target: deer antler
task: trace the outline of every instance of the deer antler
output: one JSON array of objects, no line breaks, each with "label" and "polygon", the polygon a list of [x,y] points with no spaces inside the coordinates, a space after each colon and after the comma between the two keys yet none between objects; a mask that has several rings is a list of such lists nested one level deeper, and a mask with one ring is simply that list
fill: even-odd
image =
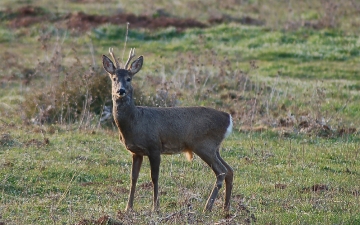
[{"label": "deer antler", "polygon": [[112,58],[116,65],[116,68],[119,69],[120,67],[120,65],[113,52],[113,48],[109,48],[109,52]]},{"label": "deer antler", "polygon": [[129,53],[129,57],[124,67],[124,69],[127,69],[128,66],[131,60],[131,59],[135,57],[135,48],[131,48]]}]

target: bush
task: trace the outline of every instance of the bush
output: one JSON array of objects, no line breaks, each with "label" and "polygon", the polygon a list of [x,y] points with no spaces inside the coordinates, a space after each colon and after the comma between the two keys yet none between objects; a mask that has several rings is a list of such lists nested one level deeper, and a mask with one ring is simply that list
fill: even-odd
[{"label": "bush", "polygon": [[[111,95],[111,81],[101,67],[95,67],[88,68],[75,56],[75,63],[70,66],[64,65],[64,57],[61,47],[58,46],[52,58],[46,62],[39,62],[35,69],[35,75],[31,79],[38,79],[40,82],[33,82],[28,85],[33,85],[30,93],[25,94],[25,100],[22,105],[23,111],[25,114],[25,118],[35,124],[54,123],[64,124],[77,122],[84,123],[92,122],[96,115],[100,115],[105,109],[107,114],[111,113],[112,104]],[[154,94],[146,95],[142,88],[138,88],[137,82],[134,82],[134,99],[136,105],[151,106],[158,107],[175,106],[177,102],[176,99],[176,94],[173,93],[164,85],[157,90]],[[112,120],[112,116],[107,116]],[[147,92],[150,89],[145,88]]]},{"label": "bush", "polygon": [[85,116],[91,116],[91,113],[100,114],[105,103],[110,101],[111,97],[111,82],[108,77],[98,71],[91,70],[90,72],[83,71],[83,76],[70,75],[66,75],[62,81],[53,79],[48,85],[41,89],[28,94],[23,104],[27,118],[31,118],[32,122],[41,124],[46,123],[71,123],[76,121]]}]

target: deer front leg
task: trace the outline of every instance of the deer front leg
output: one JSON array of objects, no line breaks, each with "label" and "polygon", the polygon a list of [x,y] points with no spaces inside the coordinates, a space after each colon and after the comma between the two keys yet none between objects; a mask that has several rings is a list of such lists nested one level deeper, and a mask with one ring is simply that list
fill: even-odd
[{"label": "deer front leg", "polygon": [[150,165],[151,169],[151,177],[153,185],[153,211],[157,211],[159,208],[158,189],[158,185],[159,171],[161,158],[159,152],[158,154],[156,154],[149,156]]},{"label": "deer front leg", "polygon": [[143,160],[143,156],[141,155],[139,155],[133,154],[132,164],[131,179],[131,187],[127,205],[125,211],[129,212],[128,211],[132,210],[133,206],[134,195],[137,181],[139,174],[141,166]]}]

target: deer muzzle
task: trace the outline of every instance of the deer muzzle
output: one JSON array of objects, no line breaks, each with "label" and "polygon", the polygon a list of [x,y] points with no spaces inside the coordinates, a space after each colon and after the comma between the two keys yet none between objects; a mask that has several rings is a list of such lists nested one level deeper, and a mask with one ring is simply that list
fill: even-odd
[{"label": "deer muzzle", "polygon": [[122,88],[118,90],[117,93],[118,95],[123,96],[126,94],[126,90]]},{"label": "deer muzzle", "polygon": [[113,91],[113,95],[117,97],[117,98],[121,98],[125,96],[126,94],[126,90],[122,88],[120,89],[116,90],[118,91]]}]

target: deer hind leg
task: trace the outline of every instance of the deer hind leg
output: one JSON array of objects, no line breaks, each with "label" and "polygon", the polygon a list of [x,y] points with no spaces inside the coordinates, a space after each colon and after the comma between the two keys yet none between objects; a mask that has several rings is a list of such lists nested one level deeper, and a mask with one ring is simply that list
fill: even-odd
[{"label": "deer hind leg", "polygon": [[158,154],[156,154],[149,156],[150,165],[151,169],[151,177],[153,185],[153,211],[158,211],[159,207],[158,190],[158,186],[159,172],[161,157],[160,158],[160,153]]},{"label": "deer hind leg", "polygon": [[131,179],[131,185],[130,192],[126,209],[125,210],[125,211],[129,211],[132,210],[133,206],[134,195],[137,181],[139,174],[141,166],[143,160],[143,156],[141,155],[139,155],[133,154],[132,164]]},{"label": "deer hind leg", "polygon": [[219,151],[216,152],[218,158],[227,169],[227,173],[225,176],[225,196],[224,209],[225,211],[229,211],[230,207],[230,201],[233,184],[233,170],[221,157]]},{"label": "deer hind leg", "polygon": [[228,174],[228,170],[227,168],[218,157],[216,153],[219,150],[217,149],[213,151],[204,151],[204,147],[201,151],[196,151],[200,158],[206,162],[211,168],[215,174],[216,176],[216,181],[213,189],[207,201],[204,211],[211,211],[214,202],[218,194],[219,190],[222,186],[227,174]]}]

